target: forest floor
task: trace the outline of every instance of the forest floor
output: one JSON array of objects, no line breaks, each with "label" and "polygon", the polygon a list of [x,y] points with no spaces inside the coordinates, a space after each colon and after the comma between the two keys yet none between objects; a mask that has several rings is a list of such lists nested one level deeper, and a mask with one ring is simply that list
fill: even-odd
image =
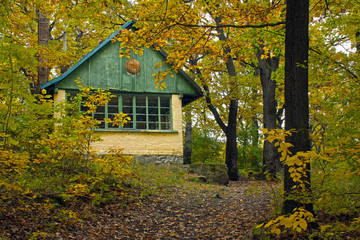
[{"label": "forest floor", "polygon": [[[175,169],[168,167],[151,166],[149,167],[138,167],[138,177],[132,182],[126,182],[122,191],[114,195],[105,203],[99,205],[88,199],[56,203],[49,199],[35,198],[31,195],[23,195],[31,200],[27,202],[22,198],[14,198],[2,203],[0,198],[0,229],[0,240],[37,239],[65,240],[72,239],[92,239],[96,240],[127,239],[135,240],[176,239],[235,239],[261,239],[261,232],[257,231],[258,237],[253,236],[255,226],[263,222],[267,222],[275,216],[274,210],[279,211],[282,202],[274,202],[274,198],[281,200],[279,196],[281,183],[247,180],[230,182],[229,186],[225,186],[189,181],[189,175],[181,169]],[[324,211],[317,211],[317,219],[320,225],[325,226],[340,224],[351,227],[352,221],[359,215],[330,215]],[[329,232],[331,239],[358,239],[359,233],[357,229],[348,228],[347,232]],[[277,239],[307,239],[305,234],[293,236],[291,232],[284,232],[283,236]]]},{"label": "forest floor", "polygon": [[203,188],[199,187],[190,191],[175,187],[164,196],[152,196],[141,202],[131,204],[126,207],[120,207],[116,204],[107,206],[94,214],[94,210],[81,225],[74,226],[72,230],[60,231],[54,234],[55,239],[252,239],[252,230],[254,226],[272,216],[270,208],[272,191],[277,188],[277,184],[251,181],[243,181],[239,182],[230,182],[229,186],[208,185],[202,184]]},{"label": "forest floor", "polygon": [[105,239],[129,239],[133,240],[144,239],[253,239],[252,233],[255,225],[270,219],[274,217],[273,210],[272,194],[276,193],[280,184],[270,182],[246,180],[234,182],[230,182],[228,186],[189,181],[189,175],[180,169],[167,167],[139,167],[139,183],[130,183],[124,193],[127,199],[124,203],[121,195],[104,205],[95,205],[87,201],[80,201],[69,203],[62,207],[54,204],[40,203],[32,207],[23,205],[16,208],[16,200],[9,203],[11,207],[0,215],[0,240],[27,239]]}]

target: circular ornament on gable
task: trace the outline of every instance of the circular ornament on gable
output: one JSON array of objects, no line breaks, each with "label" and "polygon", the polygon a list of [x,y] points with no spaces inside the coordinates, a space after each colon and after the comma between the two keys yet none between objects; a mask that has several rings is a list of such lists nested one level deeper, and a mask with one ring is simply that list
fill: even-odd
[{"label": "circular ornament on gable", "polygon": [[141,65],[139,61],[135,59],[131,59],[126,62],[126,68],[127,72],[131,74],[135,74],[139,73],[141,69]]}]

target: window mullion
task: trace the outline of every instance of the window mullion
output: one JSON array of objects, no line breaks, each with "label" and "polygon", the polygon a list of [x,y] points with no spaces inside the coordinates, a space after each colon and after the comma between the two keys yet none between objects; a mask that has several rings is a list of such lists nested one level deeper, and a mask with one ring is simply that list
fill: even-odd
[{"label": "window mullion", "polygon": [[149,129],[149,115],[148,117],[149,111],[148,100],[148,96],[145,97],[146,111],[146,129]]},{"label": "window mullion", "polygon": [[157,129],[161,130],[162,129],[161,126],[161,105],[160,96],[157,97],[158,101],[158,114],[159,124],[159,128]]},{"label": "window mullion", "polygon": [[[122,95],[118,95],[118,107],[119,113],[123,113],[122,99]],[[120,125],[119,127],[122,131],[123,128],[124,127]]]},{"label": "window mullion", "polygon": [[137,129],[136,126],[136,97],[134,94],[133,99],[133,128],[136,129]]},{"label": "window mullion", "polygon": [[[105,118],[109,118],[108,115],[108,104],[107,104],[103,107],[105,107]],[[108,125],[107,120],[106,122],[104,118],[105,124],[105,129],[108,129]]]},{"label": "window mullion", "polygon": [[172,97],[170,97],[169,102],[169,106],[170,110],[169,108],[170,112],[170,124],[169,122],[170,125],[170,129],[173,130],[173,118],[172,103]]}]

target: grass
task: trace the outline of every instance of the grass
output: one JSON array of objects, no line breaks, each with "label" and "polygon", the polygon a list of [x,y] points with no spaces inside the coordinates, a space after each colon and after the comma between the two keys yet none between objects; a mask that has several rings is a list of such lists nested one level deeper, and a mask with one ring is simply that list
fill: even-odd
[{"label": "grass", "polygon": [[151,197],[159,197],[171,199],[176,199],[180,193],[188,195],[190,197],[197,197],[201,195],[211,194],[215,196],[220,193],[223,194],[229,191],[227,187],[214,184],[207,184],[202,182],[194,181],[189,181],[189,174],[187,171],[186,166],[180,165],[134,165],[138,175],[138,183],[141,187],[142,191],[139,198],[144,199]]}]

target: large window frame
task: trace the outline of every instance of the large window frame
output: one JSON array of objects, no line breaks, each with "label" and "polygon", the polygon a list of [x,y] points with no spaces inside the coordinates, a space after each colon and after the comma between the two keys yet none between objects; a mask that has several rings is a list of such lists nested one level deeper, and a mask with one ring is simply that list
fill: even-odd
[{"label": "large window frame", "polygon": [[[97,106],[96,112],[91,114],[93,118],[98,120],[100,123],[97,127],[96,131],[173,131],[173,127],[172,100],[171,95],[141,94],[115,93],[111,94],[115,96],[104,106]],[[114,126],[110,123],[105,122],[104,118],[113,119],[114,115],[121,112],[128,115],[132,119],[123,126]],[[86,107],[82,105],[80,107],[80,111],[86,111]]]}]

